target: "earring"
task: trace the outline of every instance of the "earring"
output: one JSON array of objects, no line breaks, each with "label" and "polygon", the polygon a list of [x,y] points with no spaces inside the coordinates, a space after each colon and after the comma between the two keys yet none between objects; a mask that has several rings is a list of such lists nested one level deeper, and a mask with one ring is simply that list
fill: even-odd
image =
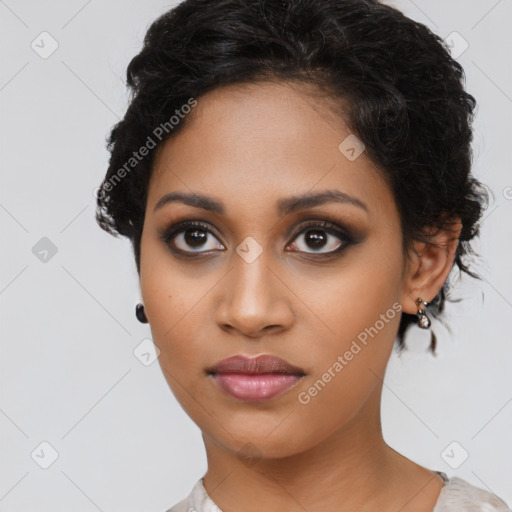
[{"label": "earring", "polygon": [[142,323],[148,323],[148,320],[145,313],[143,304],[142,303],[138,303],[136,306],[136,316],[138,320]]},{"label": "earring", "polygon": [[418,324],[420,328],[427,329],[430,327],[431,323],[430,319],[426,314],[426,310],[428,303],[421,298],[416,299],[416,304],[418,307],[417,315],[418,317]]}]

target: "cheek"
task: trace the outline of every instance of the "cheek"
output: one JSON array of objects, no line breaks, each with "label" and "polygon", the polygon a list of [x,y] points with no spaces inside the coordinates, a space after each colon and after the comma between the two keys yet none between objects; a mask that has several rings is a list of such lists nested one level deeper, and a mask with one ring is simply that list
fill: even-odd
[{"label": "cheek", "polygon": [[[204,314],[198,314],[201,309],[199,305],[211,286],[212,277],[203,277],[195,271],[196,278],[184,271],[183,266],[173,260],[160,241],[147,240],[143,237],[141,254],[140,287],[154,343],[160,351],[159,360],[165,375],[174,391],[178,383],[172,384],[172,378],[184,381],[184,375],[199,371],[200,342],[204,324],[209,321]],[[189,272],[194,272],[191,266]]]},{"label": "cheek", "polygon": [[[207,349],[204,344],[205,340],[205,325],[211,321],[206,317],[207,311],[201,308],[201,299],[209,288],[203,283],[187,292],[172,292],[148,294],[147,302],[151,312],[150,327],[154,344],[160,351],[158,359],[160,367],[167,382],[174,395],[183,408],[194,420],[201,421],[196,415],[198,406],[202,401],[196,397],[202,397],[202,388],[206,379],[204,369],[210,361],[206,361]],[[182,290],[183,283],[178,279],[161,279],[155,286],[164,288],[167,284],[180,286],[174,290]]]},{"label": "cheek", "polygon": [[378,239],[354,252],[344,267],[333,273],[332,279],[323,280],[314,287],[313,281],[308,282],[308,302],[322,321],[321,323],[311,314],[306,315],[313,319],[308,325],[311,335],[304,343],[302,350],[304,357],[309,357],[312,373],[297,392],[297,398],[304,408],[304,414],[314,417],[316,427],[322,430],[344,423],[364,402],[374,387],[384,376],[385,370],[395,339],[401,315],[400,294],[400,281],[402,260],[399,242],[387,244],[385,253],[383,241]]},{"label": "cheek", "polygon": [[317,325],[325,327],[321,330],[326,335],[316,347],[318,354],[333,353],[348,350],[351,342],[368,329],[376,324],[383,338],[393,336],[393,329],[398,326],[400,316],[398,312],[402,288],[401,278],[403,261],[399,241],[383,232],[380,237],[370,236],[361,246],[354,246],[341,265],[331,269],[330,274],[317,279],[312,275],[300,284],[301,295],[307,298],[307,303],[322,321]]}]

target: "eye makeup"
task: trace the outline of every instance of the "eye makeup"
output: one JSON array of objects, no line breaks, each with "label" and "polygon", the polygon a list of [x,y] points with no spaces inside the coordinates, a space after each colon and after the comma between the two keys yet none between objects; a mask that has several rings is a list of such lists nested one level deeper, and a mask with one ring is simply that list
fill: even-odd
[{"label": "eye makeup", "polygon": [[[303,254],[315,259],[330,258],[340,254],[351,245],[359,244],[364,239],[360,230],[356,230],[345,223],[326,215],[317,215],[316,218],[307,219],[294,224],[287,232],[285,236],[289,240],[285,247],[285,252]],[[158,232],[158,237],[174,256],[181,258],[193,259],[226,250],[227,245],[222,241],[222,237],[212,224],[202,219],[189,219],[180,221],[171,222]],[[297,250],[297,239],[309,235],[308,243],[313,241],[313,245],[327,241],[319,250],[325,249],[325,245],[329,245],[329,239],[334,239],[340,241],[336,248],[321,253],[317,248],[305,247],[312,250]],[[216,242],[217,247],[209,250],[200,250],[206,245],[210,245],[212,237]],[[199,249],[194,251],[192,244],[197,242]],[[290,250],[290,246],[296,247]]]}]

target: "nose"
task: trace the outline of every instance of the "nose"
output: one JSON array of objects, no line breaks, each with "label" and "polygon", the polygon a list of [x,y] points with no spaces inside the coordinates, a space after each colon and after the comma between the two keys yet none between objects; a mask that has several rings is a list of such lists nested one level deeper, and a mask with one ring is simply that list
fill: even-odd
[{"label": "nose", "polygon": [[228,274],[222,287],[222,297],[216,312],[216,321],[220,328],[227,332],[236,333],[252,338],[259,338],[271,333],[277,333],[290,328],[294,319],[294,315],[291,303],[292,292],[279,272],[270,268],[264,251],[255,261],[249,263],[237,255],[234,256],[234,266]]}]

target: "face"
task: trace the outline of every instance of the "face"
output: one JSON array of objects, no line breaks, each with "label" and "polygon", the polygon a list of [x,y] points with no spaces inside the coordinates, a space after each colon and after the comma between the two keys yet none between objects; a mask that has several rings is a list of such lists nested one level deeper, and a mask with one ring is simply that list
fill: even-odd
[{"label": "face", "polygon": [[[141,248],[140,280],[142,296],[154,341],[160,351],[159,362],[172,391],[189,416],[216,445],[235,453],[250,441],[263,457],[281,457],[302,452],[343,431],[364,410],[367,418],[378,413],[378,402],[369,402],[381,383],[398,327],[404,287],[404,259],[399,215],[392,192],[364,151],[355,159],[361,148],[341,119],[304,89],[282,82],[221,87],[199,98],[182,131],[165,143],[157,153],[149,188]],[[267,387],[249,383],[260,377],[248,376],[243,383],[237,375],[213,376],[206,371],[224,358],[236,355],[255,356],[263,354],[279,357],[301,370],[301,376],[273,376]],[[278,394],[266,399],[254,399],[253,390],[280,390]],[[234,396],[222,388],[223,382],[236,392],[250,391],[246,397]],[[280,378],[288,383],[282,389],[276,382]]]}]

